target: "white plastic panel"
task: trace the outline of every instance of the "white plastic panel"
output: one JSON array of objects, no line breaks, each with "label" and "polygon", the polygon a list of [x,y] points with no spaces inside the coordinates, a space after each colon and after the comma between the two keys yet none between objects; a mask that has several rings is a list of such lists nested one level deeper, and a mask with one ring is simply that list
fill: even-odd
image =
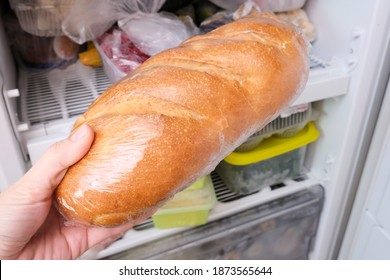
[{"label": "white plastic panel", "polygon": [[380,204],[378,214],[377,212],[378,221],[383,228],[388,232],[390,232],[390,185],[387,185],[387,187],[384,195]]},{"label": "white plastic panel", "polygon": [[26,166],[22,156],[21,150],[19,144],[16,139],[3,98],[1,94],[3,87],[3,80],[0,74],[0,192],[19,179],[26,171]]},{"label": "white plastic panel", "polygon": [[340,252],[339,258],[348,259],[390,259],[390,174],[389,170],[390,162],[390,126],[389,122],[390,112],[390,80],[389,82],[378,120],[368,156],[360,183],[359,188],[347,229]]},{"label": "white plastic panel", "polygon": [[8,108],[6,103],[8,103],[8,106],[16,107],[16,100],[10,102],[6,102],[5,95],[7,90],[10,90],[14,88],[16,83],[15,76],[15,70],[5,36],[1,19],[0,21],[0,192],[13,183],[25,173],[26,167],[16,135],[12,125],[13,119],[10,117]]},{"label": "white plastic panel", "polygon": [[370,234],[367,238],[368,241],[364,251],[363,251],[361,256],[360,257],[360,258],[367,259],[378,259],[389,260],[390,258],[390,235],[381,228],[379,226],[375,226],[372,230]]},{"label": "white plastic panel", "polygon": [[390,259],[390,234],[377,224],[377,220],[368,212],[364,212],[361,218],[360,226],[357,233],[357,237],[347,257],[349,259]]},{"label": "white plastic panel", "polygon": [[[345,66],[339,61],[334,60],[326,63],[324,66],[320,67],[312,68],[309,74],[309,78],[307,84],[305,88],[298,98],[294,101],[292,105],[297,105],[321,100],[334,97],[345,95],[348,91],[349,82],[350,76]],[[315,59],[312,55],[312,60]]]},{"label": "white plastic panel", "polygon": [[34,138],[27,143],[27,149],[28,149],[31,162],[31,164],[35,164],[38,160],[50,146],[54,143],[64,139],[68,136],[68,133],[55,133],[57,134],[52,134],[49,136],[45,136]]}]

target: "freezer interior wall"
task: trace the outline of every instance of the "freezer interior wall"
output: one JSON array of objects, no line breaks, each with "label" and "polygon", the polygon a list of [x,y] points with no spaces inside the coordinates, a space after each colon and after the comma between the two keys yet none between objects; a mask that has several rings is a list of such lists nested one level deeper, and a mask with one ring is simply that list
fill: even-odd
[{"label": "freezer interior wall", "polygon": [[[4,94],[9,90],[16,88],[16,70],[4,31],[4,27],[0,16],[0,150],[1,148],[0,157],[0,192],[9,185],[16,181],[19,177],[23,175],[26,169],[26,164],[23,158],[19,143],[16,139],[16,134],[10,121],[9,112],[7,108],[6,102]],[[12,100],[9,105],[15,110],[17,106],[16,100]]]}]

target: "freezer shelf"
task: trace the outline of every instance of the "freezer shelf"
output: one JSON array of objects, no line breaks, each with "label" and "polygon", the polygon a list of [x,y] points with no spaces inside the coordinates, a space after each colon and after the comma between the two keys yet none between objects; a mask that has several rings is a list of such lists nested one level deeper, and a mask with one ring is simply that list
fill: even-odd
[{"label": "freezer shelf", "polygon": [[[65,69],[54,69],[50,71],[35,69],[20,69],[19,78],[20,101],[22,110],[20,115],[22,119],[18,120],[31,124],[30,130],[41,123],[48,123],[63,119],[67,119],[73,116],[82,114],[87,109],[88,105],[111,84],[104,73],[103,68],[93,68],[85,66],[78,62]],[[349,76],[343,64],[336,60],[330,61],[324,61],[314,55],[310,55],[310,70],[308,82],[303,92],[294,104],[301,104],[336,96],[346,94],[349,78]]]},{"label": "freezer shelf", "polygon": [[[103,91],[111,85],[102,67],[94,68],[85,66],[80,63],[76,63],[64,70],[55,69],[51,71],[43,70],[26,71],[25,69],[20,69],[18,86],[20,93],[18,100],[21,111],[19,112],[11,105],[18,94],[6,94],[5,98],[10,114],[14,119],[14,128],[26,157],[33,155],[32,164],[36,161],[47,148],[54,142],[67,137],[74,122]],[[303,92],[292,105],[298,105],[346,94],[350,77],[345,65],[337,60],[325,61],[311,54],[309,80]]]},{"label": "freezer shelf", "polygon": [[183,232],[149,242],[118,254],[112,255],[107,259],[307,259],[315,235],[324,197],[322,186],[316,185],[307,189],[260,205],[241,212]]},{"label": "freezer shelf", "polygon": [[[260,205],[266,203],[306,190],[313,186],[318,185],[319,181],[315,178],[311,178],[310,174],[291,180],[287,180],[282,183],[268,187],[256,193],[249,195],[238,195],[228,190],[218,175],[213,171],[212,176],[216,194],[218,199],[217,203],[211,212],[208,221],[210,223],[220,219],[226,218]],[[128,231],[121,239],[116,241],[107,247],[96,247],[85,253],[80,259],[98,259],[105,258],[153,241],[180,233],[193,228],[194,227],[187,227],[159,230],[154,228],[151,220],[148,220],[138,225],[133,229]]]},{"label": "freezer shelf", "polygon": [[303,91],[293,103],[292,106],[303,104],[344,95],[348,92],[348,90],[350,75],[344,63],[335,59],[328,61],[323,61],[318,57],[311,55],[310,58],[310,71],[307,84]]}]

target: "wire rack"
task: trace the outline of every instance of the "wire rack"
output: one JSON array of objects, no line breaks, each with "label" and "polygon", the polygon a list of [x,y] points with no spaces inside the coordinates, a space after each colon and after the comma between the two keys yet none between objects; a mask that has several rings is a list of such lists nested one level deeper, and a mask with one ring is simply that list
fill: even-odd
[{"label": "wire rack", "polygon": [[102,67],[94,68],[85,66],[79,63],[76,63],[64,69],[42,70],[20,69],[19,82],[19,89],[21,94],[20,103],[20,115],[21,121],[26,122],[32,125],[60,119],[68,119],[84,113],[92,102],[111,85]]},{"label": "wire rack", "polygon": [[[111,85],[111,84],[102,67],[97,68],[85,66],[80,63],[76,63],[64,69],[55,69],[49,70],[20,68],[19,75],[19,89],[21,94],[19,115],[21,121],[27,122],[31,125],[48,122],[60,119],[68,119],[74,116],[83,114],[94,100]],[[328,63],[315,56],[310,56],[310,69],[327,68]]]}]

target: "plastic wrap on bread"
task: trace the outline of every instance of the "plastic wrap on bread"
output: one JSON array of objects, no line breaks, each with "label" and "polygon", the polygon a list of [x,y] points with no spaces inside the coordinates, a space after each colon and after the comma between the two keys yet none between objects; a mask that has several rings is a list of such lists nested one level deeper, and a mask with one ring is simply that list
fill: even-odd
[{"label": "plastic wrap on bread", "polygon": [[192,37],[176,47],[162,52],[150,58],[130,74],[113,85],[103,93],[75,123],[74,129],[83,124],[89,124],[95,131],[95,140],[88,154],[69,169],[55,193],[55,198],[58,209],[71,223],[93,226],[114,226],[129,222],[135,223],[147,218],[175,194],[215,169],[218,163],[233,151],[251,135],[262,128],[292,102],[303,89],[307,80],[309,66],[308,45],[294,26],[270,14],[257,13],[225,25],[207,34]]}]

